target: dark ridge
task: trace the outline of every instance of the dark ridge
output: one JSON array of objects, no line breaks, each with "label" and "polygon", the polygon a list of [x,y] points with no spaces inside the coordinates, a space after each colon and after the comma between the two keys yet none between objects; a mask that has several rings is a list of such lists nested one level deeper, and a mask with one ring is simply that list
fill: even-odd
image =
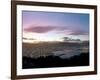
[{"label": "dark ridge", "polygon": [[52,55],[45,57],[41,57],[34,59],[36,58],[32,58],[23,56],[23,57],[22,60],[23,58],[22,63],[23,63],[22,66],[23,69],[36,68],[43,68],[58,67],[64,67],[79,66],[88,66],[89,64],[89,53],[82,53],[79,55],[77,55],[70,58],[63,59],[58,56],[54,56]]}]

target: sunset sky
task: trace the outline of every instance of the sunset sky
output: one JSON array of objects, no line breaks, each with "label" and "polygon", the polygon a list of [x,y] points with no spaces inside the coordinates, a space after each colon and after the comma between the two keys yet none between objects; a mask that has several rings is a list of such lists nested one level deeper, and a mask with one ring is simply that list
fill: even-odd
[{"label": "sunset sky", "polygon": [[57,12],[42,12],[36,11],[38,12],[34,11],[22,11],[22,18],[23,22],[22,20],[23,32],[23,41],[26,42],[42,41],[62,41],[62,38],[65,37],[69,37],[74,39],[89,40],[89,14],[75,13],[69,13],[65,12],[67,13]]}]

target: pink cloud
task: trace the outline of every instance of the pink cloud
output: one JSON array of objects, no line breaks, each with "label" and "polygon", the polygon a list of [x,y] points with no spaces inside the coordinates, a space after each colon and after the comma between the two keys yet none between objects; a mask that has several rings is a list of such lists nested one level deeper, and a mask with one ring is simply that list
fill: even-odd
[{"label": "pink cloud", "polygon": [[44,27],[39,26],[35,27],[32,27],[26,28],[23,30],[29,32],[42,33],[46,33],[55,29],[57,28],[55,27],[51,27],[53,26],[48,27]]},{"label": "pink cloud", "polygon": [[56,34],[61,34],[74,35],[88,35],[88,32],[85,31],[80,29],[72,29],[71,27],[65,26],[60,27],[62,26],[29,26],[28,28],[24,28],[24,31],[28,32],[41,33],[46,33],[52,31],[56,31],[58,33]]},{"label": "pink cloud", "polygon": [[81,30],[74,30],[68,35],[88,35],[88,32]]},{"label": "pink cloud", "polygon": [[72,29],[74,30],[68,29],[64,29],[66,30],[61,30],[57,31],[58,34],[62,34],[71,35],[88,35],[88,32],[87,32],[83,30],[76,30]]}]

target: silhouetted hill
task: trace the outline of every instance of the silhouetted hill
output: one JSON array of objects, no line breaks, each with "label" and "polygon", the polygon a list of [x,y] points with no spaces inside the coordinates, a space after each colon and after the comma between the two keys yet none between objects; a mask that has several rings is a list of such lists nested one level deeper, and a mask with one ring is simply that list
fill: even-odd
[{"label": "silhouetted hill", "polygon": [[89,65],[89,53],[82,53],[79,55],[77,55],[70,58],[63,59],[58,56],[54,56],[52,55],[44,57],[34,58],[27,57],[23,56],[23,64],[22,68],[24,69],[33,68],[41,68],[56,67],[66,67],[70,66],[68,67],[73,66],[85,66]]}]

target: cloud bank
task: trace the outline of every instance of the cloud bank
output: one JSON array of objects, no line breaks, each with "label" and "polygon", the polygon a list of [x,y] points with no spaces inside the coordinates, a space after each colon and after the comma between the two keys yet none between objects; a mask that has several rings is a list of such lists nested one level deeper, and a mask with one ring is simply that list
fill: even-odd
[{"label": "cloud bank", "polygon": [[57,26],[31,26],[27,28],[24,28],[24,31],[29,32],[38,33],[42,33],[40,34],[49,32],[54,31],[55,31],[59,34],[63,34],[72,35],[88,35],[88,32],[84,30],[78,29],[73,29],[75,28],[70,29],[72,28],[67,26],[62,27],[60,26],[61,27]]}]

